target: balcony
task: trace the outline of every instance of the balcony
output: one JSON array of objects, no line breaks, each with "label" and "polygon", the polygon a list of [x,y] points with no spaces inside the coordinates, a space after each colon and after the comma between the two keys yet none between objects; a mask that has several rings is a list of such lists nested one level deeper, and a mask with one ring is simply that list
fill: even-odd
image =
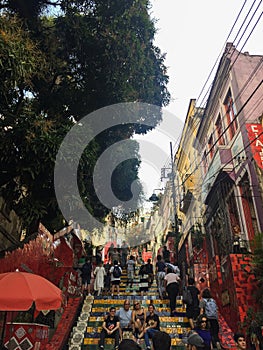
[{"label": "balcony", "polygon": [[193,198],[193,195],[191,191],[189,190],[188,189],[184,196],[181,202],[180,211],[184,213],[185,214],[186,214],[189,208],[191,202]]}]

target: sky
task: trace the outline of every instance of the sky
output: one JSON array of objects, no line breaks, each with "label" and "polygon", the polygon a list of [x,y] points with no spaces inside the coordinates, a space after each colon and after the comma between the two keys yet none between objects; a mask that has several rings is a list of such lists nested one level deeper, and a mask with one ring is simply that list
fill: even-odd
[{"label": "sky", "polygon": [[[169,167],[171,163],[170,142],[173,146],[173,155],[176,151],[176,146],[180,139],[180,134],[187,111],[190,99],[197,99],[197,106],[204,106],[206,94],[216,72],[214,66],[223,53],[226,42],[233,42],[237,49],[243,52],[247,51],[251,54],[263,55],[263,15],[262,18],[263,5],[257,0],[246,20],[245,19],[254,0],[151,0],[152,8],[150,12],[151,16],[157,20],[156,25],[157,32],[154,44],[160,48],[162,53],[166,53],[165,64],[168,68],[169,83],[167,88],[171,94],[171,104],[164,109],[164,126],[160,126],[159,131],[155,130],[145,136],[135,137],[140,143],[142,158],[141,170],[139,174],[147,196],[154,192],[158,193],[157,188],[161,188],[164,184],[160,182],[161,167]],[[162,160],[156,157],[148,151],[143,151],[143,145],[147,142],[163,150],[164,156]],[[245,4],[238,20],[238,15],[242,8],[243,4]],[[205,85],[210,73],[212,74]],[[229,35],[233,26],[234,27],[230,36]]]}]

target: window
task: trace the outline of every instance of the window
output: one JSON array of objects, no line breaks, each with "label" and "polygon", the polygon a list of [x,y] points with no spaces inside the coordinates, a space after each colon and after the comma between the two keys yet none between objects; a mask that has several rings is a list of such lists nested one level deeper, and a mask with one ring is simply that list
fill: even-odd
[{"label": "window", "polygon": [[230,90],[229,90],[224,103],[226,114],[226,119],[228,130],[229,131],[228,134],[230,138],[230,140],[233,138],[236,132],[237,128],[237,122],[236,115],[237,115],[235,106],[233,100],[232,95]]},{"label": "window", "polygon": [[202,160],[202,164],[204,169],[204,173],[206,173],[208,169],[207,160],[207,155],[206,151],[204,151]]},{"label": "window", "polygon": [[209,158],[212,159],[215,152],[214,151],[214,147],[213,134],[212,134],[209,139],[208,142],[208,148],[209,154]]},{"label": "window", "polygon": [[221,115],[219,114],[215,124],[216,128],[216,137],[218,145],[224,145],[225,143],[223,132],[223,127]]}]

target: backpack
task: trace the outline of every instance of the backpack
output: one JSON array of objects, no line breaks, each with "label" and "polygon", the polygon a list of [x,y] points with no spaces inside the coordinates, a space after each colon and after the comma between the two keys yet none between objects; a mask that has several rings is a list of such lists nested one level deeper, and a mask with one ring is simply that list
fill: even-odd
[{"label": "backpack", "polygon": [[183,292],[183,302],[188,305],[191,305],[193,302],[193,300],[191,292],[187,287],[184,287]]},{"label": "backpack", "polygon": [[141,265],[139,272],[139,275],[142,275],[147,274],[146,269],[146,265]]},{"label": "backpack", "polygon": [[208,298],[210,299],[204,299],[205,301],[205,313],[209,319],[210,318],[217,319],[217,306],[215,300],[211,298],[212,299]]},{"label": "backpack", "polygon": [[151,264],[146,264],[145,267],[145,273],[148,274],[152,274],[153,272],[153,265]]},{"label": "backpack", "polygon": [[116,278],[120,278],[121,276],[121,271],[119,267],[120,266],[115,265],[117,266],[114,266],[113,273],[113,277]]}]

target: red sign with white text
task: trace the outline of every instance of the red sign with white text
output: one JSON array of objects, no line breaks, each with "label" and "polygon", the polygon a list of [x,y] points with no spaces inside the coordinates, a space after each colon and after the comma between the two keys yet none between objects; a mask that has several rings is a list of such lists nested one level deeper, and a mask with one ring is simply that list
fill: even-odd
[{"label": "red sign with white text", "polygon": [[251,148],[252,150],[253,156],[258,166],[262,169],[263,169],[263,129],[261,124],[255,124],[257,123],[253,124],[246,124],[246,128],[248,133],[249,140],[251,144]]}]

